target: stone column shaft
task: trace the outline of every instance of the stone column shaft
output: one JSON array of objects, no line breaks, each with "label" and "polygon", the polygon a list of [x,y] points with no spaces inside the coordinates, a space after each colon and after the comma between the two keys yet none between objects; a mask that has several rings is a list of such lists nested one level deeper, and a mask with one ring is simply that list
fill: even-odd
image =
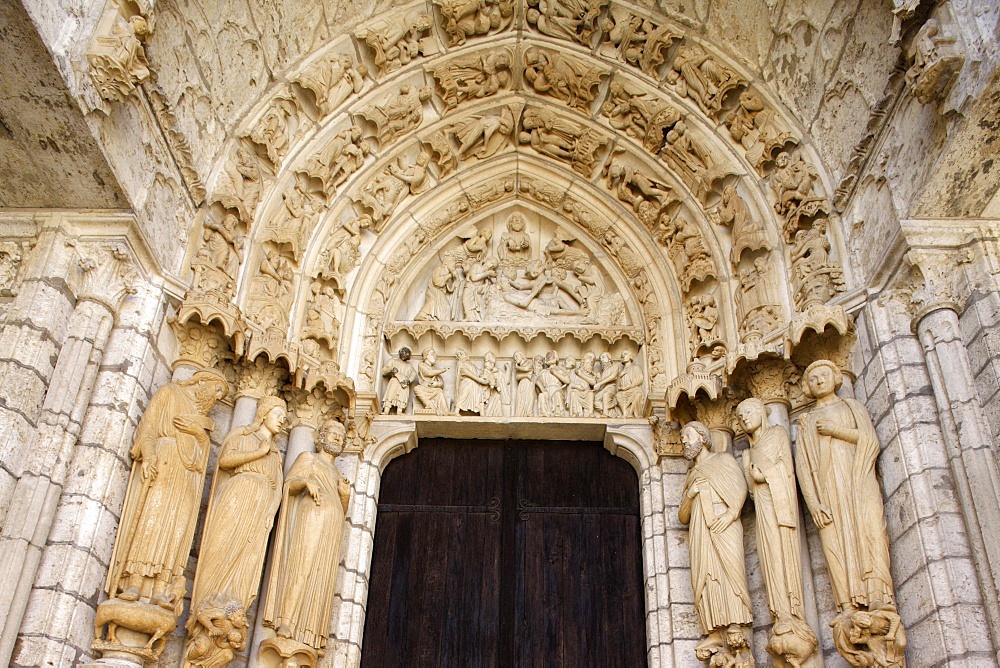
[{"label": "stone column shaft", "polygon": [[992,538],[1000,524],[1000,471],[989,428],[981,406],[966,346],[963,341],[957,312],[949,305],[926,312],[918,321],[916,331],[923,348],[944,438],[948,450],[950,467],[975,564],[994,651],[1000,659],[1000,605],[997,600],[1000,589],[1000,542]]},{"label": "stone column shaft", "polygon": [[67,338],[60,351],[45,398],[26,466],[16,485],[0,540],[0,614],[5,619],[0,637],[0,664],[9,661],[24,614],[40,560],[56,511],[65,476],[93,390],[99,367],[114,324],[114,313],[109,306],[89,299],[79,301],[70,319]]}]

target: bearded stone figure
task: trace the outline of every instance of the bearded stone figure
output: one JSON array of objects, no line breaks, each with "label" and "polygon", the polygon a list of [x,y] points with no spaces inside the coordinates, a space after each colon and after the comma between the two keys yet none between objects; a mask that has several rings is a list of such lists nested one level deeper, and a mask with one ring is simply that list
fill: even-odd
[{"label": "bearded stone figure", "polygon": [[[105,589],[110,598],[99,606],[95,628],[94,649],[106,653],[122,652],[134,654],[148,660],[156,660],[163,647],[155,642],[171,632],[183,607],[185,585],[184,570],[191,547],[199,511],[206,467],[210,450],[209,432],[215,424],[207,415],[215,403],[226,395],[229,387],[223,376],[215,371],[201,370],[187,380],[171,382],[154,394],[138,426],[130,453],[133,464]],[[117,639],[118,626],[149,637],[144,647],[140,641],[130,652],[131,642]],[[107,640],[101,638],[104,624],[109,624]]]},{"label": "bearded stone figure", "polygon": [[689,544],[692,581],[696,607],[706,638],[696,648],[697,658],[729,661],[717,665],[738,665],[743,668],[753,665],[753,659],[748,650],[748,638],[742,627],[753,623],[752,607],[747,585],[744,560],[743,531],[739,516],[747,494],[747,488],[742,471],[731,453],[711,451],[712,440],[708,427],[693,420],[683,427],[680,434],[685,458],[693,463],[688,472],[679,511],[679,521],[689,527]]},{"label": "bearded stone figure", "polygon": [[271,665],[267,657],[302,655],[303,645],[316,651],[304,653],[322,656],[327,643],[345,518],[350,499],[350,484],[333,463],[343,450],[346,432],[342,423],[330,419],[321,428],[316,452],[304,452],[296,459],[286,479],[274,546],[273,562],[264,609],[264,625],[275,630],[277,637],[266,641],[261,648],[261,665]]},{"label": "bearded stone figure", "polygon": [[767,650],[773,654],[778,665],[800,666],[815,650],[818,643],[817,637],[804,620],[797,500],[794,467],[788,433],[782,426],[767,424],[766,406],[759,398],[749,398],[737,406],[737,417],[748,438],[751,447],[743,456],[743,469],[750,494],[754,502],[756,521],[756,537],[760,564],[768,599],[768,605],[774,624]]},{"label": "bearded stone figure", "polygon": [[[871,420],[862,404],[855,400],[839,398],[836,393],[842,382],[842,372],[832,361],[819,360],[809,365],[805,372],[806,392],[816,399],[814,407],[800,418],[796,469],[802,494],[819,531],[834,596],[840,615],[832,623],[838,651],[854,665],[902,665],[901,661],[888,664],[879,664],[873,655],[867,664],[853,662],[859,651],[857,645],[868,641],[850,642],[851,632],[838,632],[838,624],[851,624],[855,612],[878,610],[882,618],[895,611],[895,600],[890,570],[889,548],[881,489],[874,469],[881,449]],[[900,624],[894,623],[885,629],[894,635],[903,631]],[[866,638],[865,634],[852,634],[857,638]]]},{"label": "bearded stone figure", "polygon": [[188,658],[200,634],[214,635],[218,629],[212,622],[206,624],[202,609],[205,605],[217,605],[220,598],[237,604],[244,612],[256,598],[265,556],[267,541],[280,501],[282,478],[282,457],[275,440],[286,424],[286,405],[282,398],[270,396],[259,400],[253,422],[249,425],[233,429],[225,439],[219,455],[218,465],[206,519],[191,602],[193,613],[186,624],[189,635]]}]

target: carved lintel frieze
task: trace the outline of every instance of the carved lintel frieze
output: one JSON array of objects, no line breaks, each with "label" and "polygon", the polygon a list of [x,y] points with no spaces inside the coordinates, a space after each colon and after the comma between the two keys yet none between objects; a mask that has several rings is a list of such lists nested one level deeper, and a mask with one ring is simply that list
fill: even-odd
[{"label": "carved lintel frieze", "polygon": [[138,14],[127,17],[121,13],[121,6],[117,3],[107,3],[107,7],[98,24],[95,35],[87,54],[91,78],[100,96],[107,101],[124,102],[140,83],[148,79],[151,73],[144,49],[144,43],[150,32],[150,26],[145,17]]},{"label": "carved lintel frieze", "polygon": [[134,261],[130,253],[121,244],[85,246],[78,249],[78,267],[80,271],[76,288],[76,292],[78,300],[90,300],[103,304],[116,315],[126,295],[136,294],[139,275],[134,266]]},{"label": "carved lintel frieze", "polygon": [[262,357],[258,357],[254,361],[245,363],[241,365],[239,381],[237,387],[236,397],[248,396],[259,399],[268,396],[277,396],[281,387],[286,381],[288,374],[284,367],[270,362]]},{"label": "carved lintel frieze", "polygon": [[172,369],[176,369],[180,365],[186,364],[199,368],[208,369],[217,367],[224,361],[232,359],[233,355],[228,338],[217,328],[211,325],[206,325],[193,321],[182,323],[175,317],[169,319],[168,323],[178,340],[179,346],[177,359],[172,363]]}]

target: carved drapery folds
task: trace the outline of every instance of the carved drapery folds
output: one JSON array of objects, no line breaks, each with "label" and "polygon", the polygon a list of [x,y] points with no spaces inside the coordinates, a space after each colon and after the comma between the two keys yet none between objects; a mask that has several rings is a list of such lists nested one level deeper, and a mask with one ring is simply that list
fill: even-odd
[{"label": "carved drapery folds", "polygon": [[[94,651],[131,654],[140,662],[157,660],[183,609],[186,584],[184,573],[199,511],[210,446],[209,433],[215,423],[206,415],[214,404],[228,393],[228,384],[218,372],[203,370],[195,373],[189,380],[173,382],[162,388],[153,396],[138,427],[130,454],[134,461],[105,589],[109,598],[98,606],[93,647]],[[127,640],[119,641],[118,627],[132,631]]]}]

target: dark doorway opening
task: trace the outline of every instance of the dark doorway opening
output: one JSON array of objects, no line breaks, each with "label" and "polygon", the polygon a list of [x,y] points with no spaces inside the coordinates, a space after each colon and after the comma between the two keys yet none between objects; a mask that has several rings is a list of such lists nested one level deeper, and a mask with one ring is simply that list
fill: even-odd
[{"label": "dark doorway opening", "polygon": [[423,440],[420,447],[387,466],[382,481],[362,653],[363,668],[438,667],[634,667],[644,665],[646,650],[637,474],[628,463],[609,454],[600,444],[540,441]]}]

